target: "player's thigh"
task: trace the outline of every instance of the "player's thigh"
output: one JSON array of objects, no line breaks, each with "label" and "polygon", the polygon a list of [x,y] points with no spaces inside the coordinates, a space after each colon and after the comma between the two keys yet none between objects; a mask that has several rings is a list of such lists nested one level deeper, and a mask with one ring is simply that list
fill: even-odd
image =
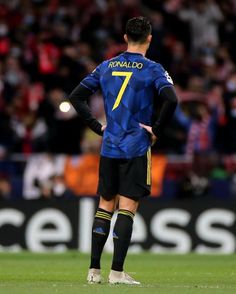
[{"label": "player's thigh", "polygon": [[113,198],[108,200],[104,198],[102,197],[104,196],[100,196],[99,207],[100,208],[110,212],[114,212],[116,209],[119,197],[118,196],[118,195]]},{"label": "player's thigh", "polygon": [[116,195],[118,194],[119,180],[119,174],[118,163],[117,159],[111,158],[109,158],[101,156],[100,160],[99,171],[99,179],[97,192],[104,200],[109,201],[115,199]]},{"label": "player's thigh", "polygon": [[145,155],[138,157],[130,159],[125,160],[120,164],[119,173],[120,178],[119,187],[119,194],[126,197],[137,201],[139,199],[150,195],[151,185],[151,171],[150,154],[145,154]]}]

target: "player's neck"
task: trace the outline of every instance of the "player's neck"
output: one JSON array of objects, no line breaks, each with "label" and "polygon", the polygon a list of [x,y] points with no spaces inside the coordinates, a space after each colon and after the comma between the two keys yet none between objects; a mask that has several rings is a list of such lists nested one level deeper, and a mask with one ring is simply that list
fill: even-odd
[{"label": "player's neck", "polygon": [[138,53],[143,55],[144,57],[146,54],[147,49],[146,45],[135,45],[131,44],[133,45],[128,45],[127,52],[134,53]]}]

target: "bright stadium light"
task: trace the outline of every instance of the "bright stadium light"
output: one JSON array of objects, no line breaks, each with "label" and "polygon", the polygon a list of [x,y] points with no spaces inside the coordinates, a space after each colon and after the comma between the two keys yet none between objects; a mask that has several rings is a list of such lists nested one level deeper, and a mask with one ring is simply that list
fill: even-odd
[{"label": "bright stadium light", "polygon": [[71,107],[69,103],[65,101],[63,101],[59,106],[60,111],[66,113],[67,111],[68,113]]}]

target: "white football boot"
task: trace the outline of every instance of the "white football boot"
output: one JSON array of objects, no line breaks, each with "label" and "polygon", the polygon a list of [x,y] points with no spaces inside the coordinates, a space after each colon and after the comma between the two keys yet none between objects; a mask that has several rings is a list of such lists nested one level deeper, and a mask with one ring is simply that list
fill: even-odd
[{"label": "white football boot", "polygon": [[99,269],[92,268],[90,269],[89,269],[87,278],[87,282],[91,284],[100,283],[101,283],[102,280],[101,275],[101,270]]},{"label": "white football boot", "polygon": [[136,285],[140,285],[140,282],[137,281],[133,279],[133,278],[123,271],[122,272],[118,271],[111,270],[108,278],[108,282],[111,284],[119,284]]}]

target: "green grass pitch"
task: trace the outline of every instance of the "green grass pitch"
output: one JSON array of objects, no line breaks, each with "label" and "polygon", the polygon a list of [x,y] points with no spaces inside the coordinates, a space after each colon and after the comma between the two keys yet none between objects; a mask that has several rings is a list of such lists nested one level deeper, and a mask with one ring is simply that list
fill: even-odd
[{"label": "green grass pitch", "polygon": [[193,254],[185,255],[157,255],[146,253],[138,255],[129,255],[126,262],[126,271],[142,283],[141,286],[109,285],[106,281],[111,260],[111,255],[105,254],[102,260],[104,283],[97,285],[88,285],[86,282],[87,268],[89,261],[89,256],[72,251],[61,254],[36,254],[24,252],[25,253],[0,253],[0,294],[29,293],[31,294],[38,293],[48,294],[53,293],[74,293],[78,294],[83,293],[100,293],[104,294],[109,293],[159,293],[166,293],[170,294],[175,293],[187,294],[192,293],[236,293],[236,255],[197,255]]}]

